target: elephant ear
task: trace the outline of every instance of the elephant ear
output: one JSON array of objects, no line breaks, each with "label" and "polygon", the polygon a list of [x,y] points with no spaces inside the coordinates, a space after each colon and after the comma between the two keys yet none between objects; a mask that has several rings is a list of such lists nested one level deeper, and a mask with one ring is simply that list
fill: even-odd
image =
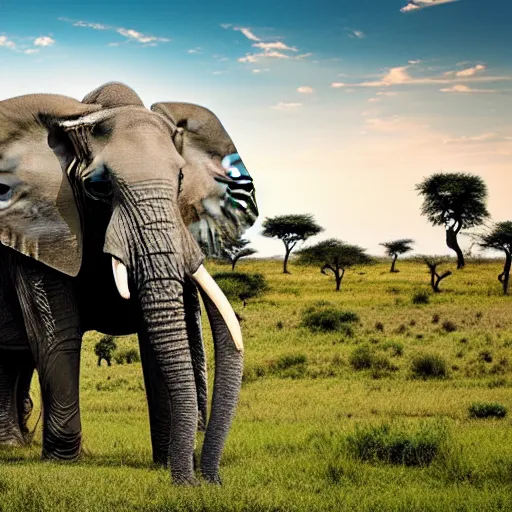
[{"label": "elephant ear", "polygon": [[89,93],[83,98],[82,103],[89,104],[98,104],[106,108],[114,107],[135,105],[140,106],[144,106],[144,105],[141,99],[133,89],[122,83],[118,82],[108,82]]},{"label": "elephant ear", "polygon": [[242,235],[244,231],[254,224],[258,214],[253,181],[241,159],[231,138],[215,114],[203,107],[195,104],[165,102],[152,105],[151,110],[163,116],[177,128],[173,132],[173,142],[186,162],[183,172],[181,191],[178,201],[184,221],[204,251],[209,256],[220,256],[226,240],[236,238]]},{"label": "elephant ear", "polygon": [[22,96],[0,102],[0,243],[13,249],[69,276],[76,276],[80,269],[82,258],[82,234],[81,221],[72,187],[64,170],[77,164],[76,159],[63,158],[69,153],[68,149],[52,143],[51,127],[55,120],[73,118],[98,109],[94,106],[85,106],[69,97],[43,94]]}]

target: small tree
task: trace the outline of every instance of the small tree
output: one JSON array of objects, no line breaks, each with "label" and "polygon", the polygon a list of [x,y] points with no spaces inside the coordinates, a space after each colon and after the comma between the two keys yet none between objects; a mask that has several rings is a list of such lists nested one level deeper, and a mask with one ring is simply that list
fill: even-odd
[{"label": "small tree", "polygon": [[401,239],[392,241],[379,244],[386,248],[386,254],[390,257],[392,257],[392,262],[390,272],[400,272],[394,268],[397,260],[398,256],[409,252],[413,249],[412,244],[414,244],[414,240],[410,239]]},{"label": "small tree", "polygon": [[470,228],[481,224],[489,215],[485,203],[487,196],[487,187],[481,177],[464,173],[436,173],[425,179],[420,183],[416,185],[416,189],[420,195],[425,196],[421,211],[434,226],[445,224],[447,246],[457,253],[457,269],[462,268],[465,264],[464,255],[458,244],[457,237],[462,228]]},{"label": "small tree", "polygon": [[452,271],[446,271],[441,274],[437,271],[439,266],[448,262],[449,258],[442,256],[437,256],[419,255],[416,259],[427,265],[430,273],[431,279],[431,283],[432,290],[436,293],[441,292],[439,285],[442,280],[451,275],[452,275]]},{"label": "small tree", "polygon": [[233,300],[237,299],[243,301],[243,307],[246,307],[246,301],[251,298],[258,297],[268,289],[268,285],[263,275],[258,273],[254,274],[249,274],[237,272],[221,272],[213,275],[215,280],[228,299]]},{"label": "small tree", "polygon": [[97,366],[101,366],[101,361],[104,360],[106,361],[108,366],[111,366],[111,361],[113,354],[117,347],[113,336],[109,335],[105,335],[95,346],[94,350],[95,354],[98,358]]},{"label": "small tree", "polygon": [[246,247],[250,242],[249,240],[241,238],[237,238],[235,239],[229,239],[225,241],[224,246],[222,252],[223,257],[231,264],[232,271],[235,271],[235,267],[237,262],[242,258],[255,254],[258,251],[250,247]]},{"label": "small tree", "polygon": [[313,265],[321,265],[321,273],[327,275],[327,271],[331,271],[334,275],[336,282],[336,291],[340,291],[341,282],[347,269],[355,265],[371,263],[372,259],[366,254],[365,249],[358,246],[348,244],[342,241],[335,239],[329,239],[313,246],[301,249],[298,253],[299,257],[299,263]]},{"label": "small tree", "polygon": [[297,244],[304,241],[313,236],[323,231],[323,228],[316,224],[311,214],[293,214],[273,217],[265,219],[263,223],[263,228],[262,235],[271,238],[277,238],[283,241],[285,248],[285,256],[283,266],[283,273],[287,274],[291,273],[287,270],[287,265],[290,254]]},{"label": "small tree", "polygon": [[498,279],[502,285],[504,294],[508,296],[508,291],[511,267],[512,263],[512,221],[497,222],[488,232],[477,236],[479,246],[484,249],[502,250],[505,254],[505,261],[503,271],[499,274]]}]

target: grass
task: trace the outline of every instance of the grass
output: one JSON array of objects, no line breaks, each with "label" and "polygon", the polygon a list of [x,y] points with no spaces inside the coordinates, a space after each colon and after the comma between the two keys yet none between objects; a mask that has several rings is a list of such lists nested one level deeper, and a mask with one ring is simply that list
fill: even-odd
[{"label": "grass", "polygon": [[[448,279],[442,293],[430,296],[429,304],[415,305],[410,299],[418,290],[430,287],[422,265],[403,260],[398,274],[389,274],[389,262],[380,262],[359,274],[357,268],[346,273],[342,292],[335,292],[333,282],[313,268],[302,268],[290,263],[291,275],[282,275],[282,261],[242,260],[236,268],[242,272],[263,274],[270,286],[266,293],[243,304],[234,302],[236,311],[243,314],[246,372],[237,413],[221,462],[222,488],[204,485],[189,489],[172,487],[167,471],[153,467],[141,363],[97,367],[94,346],[101,336],[91,332],[85,336],[82,355],[81,396],[84,454],[78,463],[41,462],[41,424],[37,426],[33,444],[19,449],[0,448],[0,512],[25,511],[223,511],[485,511],[512,511],[512,421],[509,415],[497,420],[472,419],[467,412],[473,403],[491,403],[512,410],[512,297],[503,296],[496,278],[501,269],[501,262],[471,262]],[[318,302],[359,315],[350,338],[339,331],[312,331],[301,325],[303,310]],[[381,433],[384,445],[403,455],[366,460],[355,455],[347,441],[358,433]],[[411,362],[420,354],[437,354],[445,360],[449,376],[443,379],[411,379]],[[373,357],[384,356],[397,369],[376,374],[372,368],[358,371],[349,364],[353,350],[367,345]],[[404,453],[430,455],[437,448],[429,463],[405,464]],[[213,378],[213,349],[205,314],[204,323],[211,382]],[[137,348],[136,337],[115,338],[119,352]],[[36,410],[29,426],[34,428],[39,412],[38,389],[34,386]],[[210,272],[227,270],[227,266],[207,263]],[[448,320],[458,327],[451,332],[442,326]],[[446,438],[435,438],[442,423]],[[382,425],[388,425],[389,436],[382,434]]]}]

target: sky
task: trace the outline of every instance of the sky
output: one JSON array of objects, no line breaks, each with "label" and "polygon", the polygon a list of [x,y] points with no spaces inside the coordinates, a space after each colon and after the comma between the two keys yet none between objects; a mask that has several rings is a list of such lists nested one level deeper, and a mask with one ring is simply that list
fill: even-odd
[{"label": "sky", "polygon": [[[148,107],[156,101],[182,101],[200,104],[214,111],[228,131],[255,182],[260,218],[246,234],[261,258],[283,254],[282,242],[260,236],[262,221],[269,216],[310,212],[325,231],[308,241],[307,245],[332,237],[366,248],[370,254],[383,255],[384,249],[378,243],[400,238],[414,238],[416,254],[448,254],[443,227],[432,227],[420,213],[422,200],[414,186],[434,172],[466,172],[481,176],[487,184],[490,221],[512,220],[512,29],[512,3],[507,0],[316,0],[290,0],[162,2],[44,2],[0,2],[0,99],[42,91],[80,98],[107,81],[121,81],[135,89]],[[461,246],[468,247],[471,237],[461,236]]]}]

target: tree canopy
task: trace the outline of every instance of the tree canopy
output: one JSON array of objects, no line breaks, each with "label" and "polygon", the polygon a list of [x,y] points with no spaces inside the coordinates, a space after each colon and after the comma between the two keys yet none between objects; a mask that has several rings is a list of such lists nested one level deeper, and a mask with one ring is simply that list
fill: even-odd
[{"label": "tree canopy", "polygon": [[420,195],[425,196],[421,211],[433,225],[443,225],[452,220],[460,223],[460,228],[469,228],[480,224],[490,215],[486,208],[487,186],[481,177],[475,175],[460,173],[436,173],[424,179],[421,183],[416,185],[416,189]]},{"label": "tree canopy", "polygon": [[285,255],[283,269],[283,273],[289,273],[287,269],[287,263],[291,252],[299,242],[305,241],[312,236],[317,235],[324,229],[315,222],[313,215],[309,214],[291,214],[289,215],[283,215],[265,219],[262,225],[263,229],[261,234],[266,237],[275,238],[282,240],[285,246]]},{"label": "tree canopy", "polygon": [[477,236],[477,242],[480,247],[484,249],[490,249],[505,251],[505,262],[503,270],[499,275],[498,279],[502,285],[504,294],[508,294],[509,283],[511,266],[512,266],[512,221],[504,221],[493,224],[495,225],[486,233],[481,234]]},{"label": "tree canopy", "polygon": [[392,241],[386,242],[379,244],[386,248],[386,254],[391,257],[398,255],[404,254],[411,251],[413,249],[412,245],[414,244],[414,240],[410,239],[400,239]]},{"label": "tree canopy", "polygon": [[371,263],[371,258],[366,254],[365,249],[355,245],[351,245],[337,239],[331,238],[313,246],[301,249],[297,252],[300,264],[317,265],[321,265],[321,272],[325,274],[329,270],[334,274],[336,281],[336,289],[338,292],[346,269],[355,265]]},{"label": "tree canopy", "polygon": [[222,255],[225,259],[231,263],[233,272],[235,269],[236,263],[242,258],[255,254],[258,251],[254,249],[246,246],[251,242],[249,240],[242,238],[232,238],[225,241],[222,251]]},{"label": "tree canopy", "polygon": [[457,236],[462,228],[470,228],[481,224],[489,215],[486,207],[487,189],[485,182],[478,176],[465,173],[436,173],[425,179],[420,183],[416,185],[416,189],[424,198],[421,211],[434,226],[444,224],[446,228],[446,243],[448,247],[456,252],[458,260],[457,269],[465,266],[464,255],[457,241]]}]

